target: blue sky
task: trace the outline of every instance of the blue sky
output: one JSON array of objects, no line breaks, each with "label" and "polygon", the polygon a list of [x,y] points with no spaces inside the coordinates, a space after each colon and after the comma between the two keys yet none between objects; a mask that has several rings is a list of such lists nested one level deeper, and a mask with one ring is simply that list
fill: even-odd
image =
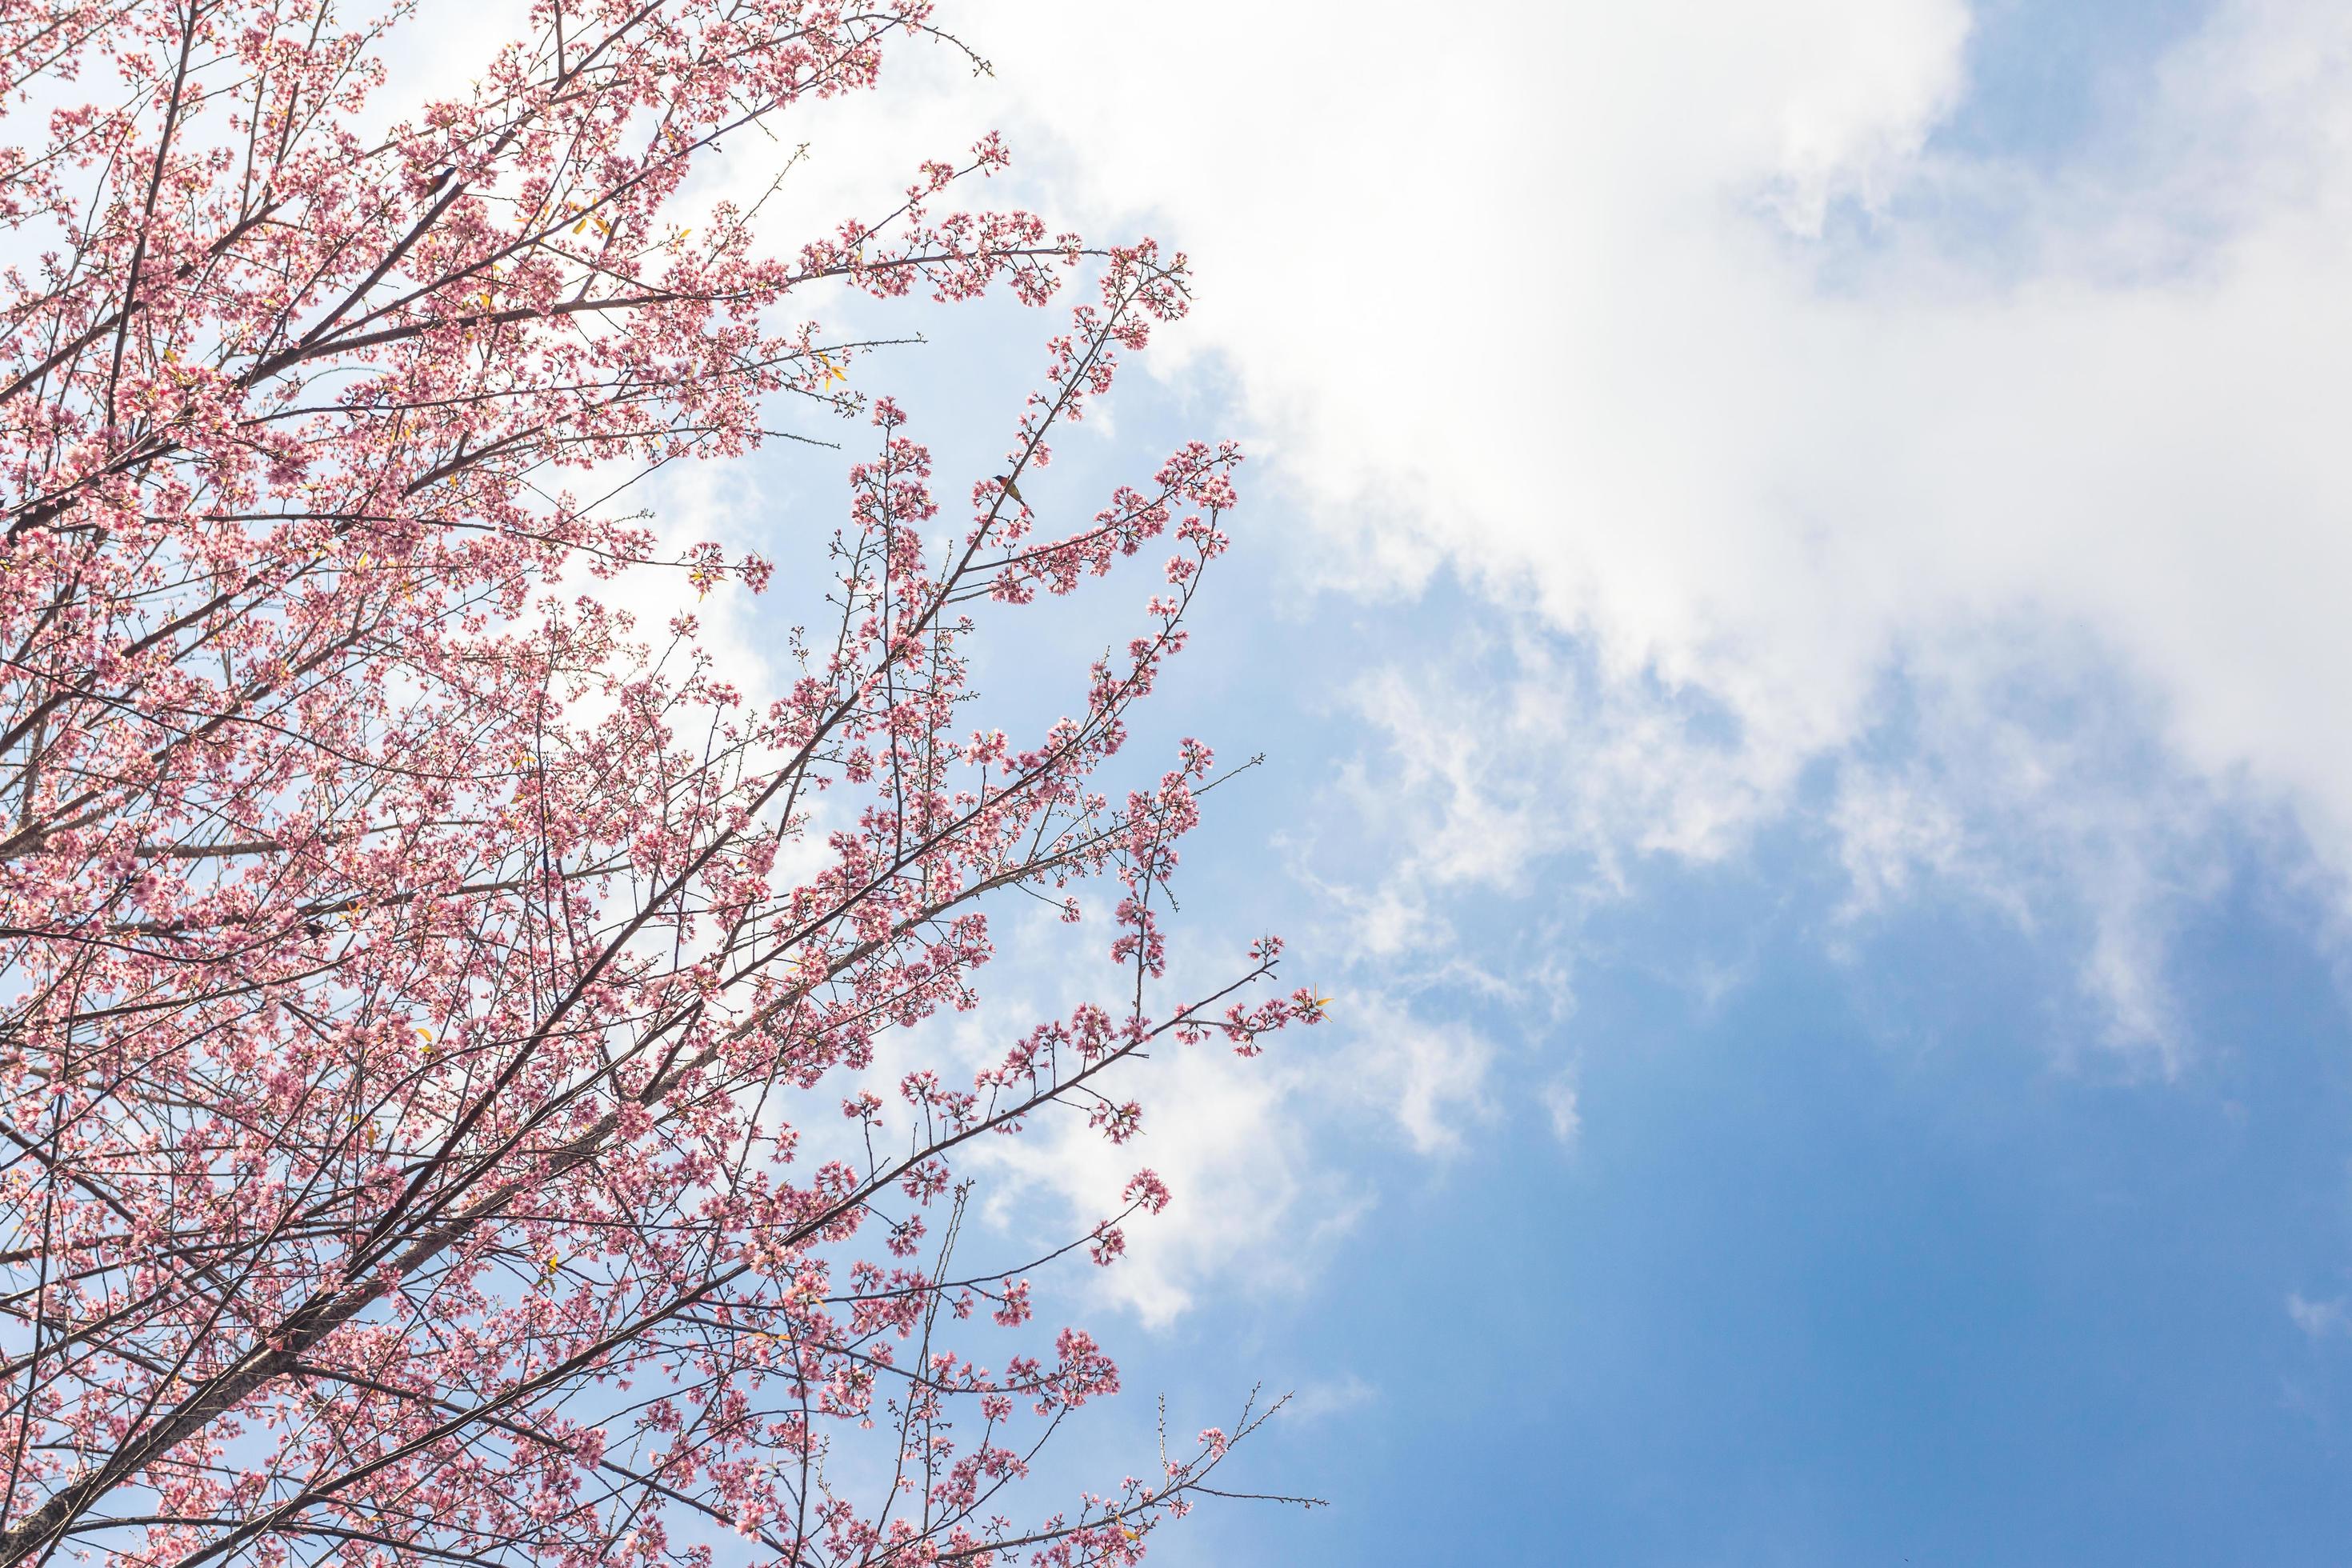
[{"label": "blue sky", "polygon": [[[988,1223],[1004,1245],[1064,1232],[1137,1162],[1167,1171],[1178,1199],[1118,1268],[1055,1281],[1049,1311],[1093,1322],[1119,1352],[1131,1394],[1090,1425],[1067,1473],[1147,1449],[1156,1392],[1182,1430],[1223,1418],[1254,1382],[1299,1396],[1247,1458],[1249,1481],[1328,1497],[1330,1510],[1212,1509],[1154,1556],[1175,1563],[2333,1563],[2352,1543],[2352,1035],[2345,969],[2352,795],[2341,367],[2352,360],[2351,22],[2328,5],[1990,2],[1502,8],[1462,38],[1413,33],[1410,13],[1203,7],[1191,30],[1116,5],[1076,21],[1044,3],[971,25],[1000,68],[992,84],[916,68],[883,142],[1005,125],[1039,210],[1184,243],[1202,268],[1202,310],[1028,493],[1050,518],[1195,434],[1247,440],[1246,506],[1188,653],[1138,731],[1139,771],[1184,733],[1269,763],[1217,801],[1189,860],[1179,974],[1204,976],[1263,927],[1291,938],[1295,975],[1337,995],[1337,1022],[1250,1065],[1196,1058],[1150,1065],[1145,1140],[1118,1155],[1049,1137],[992,1168]],[[922,320],[930,341],[887,373],[958,492],[992,462],[1037,353],[1038,319],[1005,308]],[[1049,719],[1134,596],[1118,586],[1026,619],[981,653],[992,722]],[[793,520],[834,504],[825,461],[775,454],[685,496],[696,517],[793,554]],[[1007,918],[995,1001],[1015,1015],[1072,991],[1052,926]]]}]

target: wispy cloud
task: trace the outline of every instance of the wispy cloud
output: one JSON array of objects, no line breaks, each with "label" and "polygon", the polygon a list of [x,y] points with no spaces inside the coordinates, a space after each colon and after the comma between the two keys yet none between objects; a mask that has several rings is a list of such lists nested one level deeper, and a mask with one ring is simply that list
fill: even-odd
[{"label": "wispy cloud", "polygon": [[1309,1383],[1296,1390],[1284,1408],[1285,1416],[1304,1423],[1320,1422],[1360,1410],[1379,1401],[1381,1390],[1351,1370],[1336,1378]]},{"label": "wispy cloud", "polygon": [[2286,1299],[2286,1311],[2295,1326],[2310,1338],[2317,1340],[2337,1333],[2352,1333],[2352,1309],[2343,1298],[2315,1302],[2295,1292],[2290,1292]]},{"label": "wispy cloud", "polygon": [[1579,1090],[1572,1074],[1562,1074],[1545,1083],[1540,1097],[1555,1137],[1563,1146],[1574,1148],[1580,1135],[1582,1124]]}]

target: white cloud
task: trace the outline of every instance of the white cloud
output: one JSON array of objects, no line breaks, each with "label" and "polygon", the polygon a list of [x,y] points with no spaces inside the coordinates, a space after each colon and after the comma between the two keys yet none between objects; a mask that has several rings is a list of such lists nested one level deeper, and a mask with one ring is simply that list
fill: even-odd
[{"label": "white cloud", "polygon": [[1367,998],[1364,1021],[1349,1042],[1342,1069],[1344,1082],[1376,1109],[1389,1113],[1418,1153],[1450,1153],[1461,1146],[1463,1123],[1494,1114],[1486,1082],[1495,1054],[1493,1046],[1475,1029],[1459,1022],[1429,1023],[1388,998]]},{"label": "white cloud", "polygon": [[1562,1074],[1545,1084],[1540,1094],[1555,1137],[1564,1147],[1574,1148],[1580,1135],[1582,1121],[1578,1088],[1572,1074]]},{"label": "white cloud", "polygon": [[1093,1278],[1095,1292],[1135,1311],[1148,1323],[1166,1325],[1194,1304],[1202,1291],[1245,1281],[1252,1291],[1297,1290],[1310,1281],[1331,1244],[1352,1229],[1369,1205],[1370,1196],[1312,1154],[1328,1079],[1269,1058],[1245,1062],[1213,1045],[1178,1048],[1121,1080],[1121,1089],[1146,1106],[1143,1132],[1126,1145],[1112,1146],[1074,1117],[1039,1122],[1019,1138],[989,1141],[977,1149],[976,1162],[1009,1180],[990,1188],[999,1223],[1015,1223],[1014,1205],[1040,1205],[1049,1216],[1042,1234],[1063,1236],[1116,1212],[1118,1194],[1137,1170],[1150,1166],[1174,1189],[1168,1209],[1126,1222],[1126,1256]]},{"label": "white cloud", "polygon": [[[1848,924],[1877,910],[1923,879],[1976,898],[2024,931],[2040,935],[2065,918],[2076,922],[2080,983],[2107,1020],[2108,1043],[2149,1050],[2167,1072],[2178,1067],[2188,1046],[2165,971],[2172,927],[2182,907],[2219,890],[2226,868],[2212,825],[2233,795],[2148,756],[2149,717],[2098,679],[2072,673],[2085,659],[2021,627],[2010,644],[2028,658],[2006,659],[1957,641],[1933,669],[1913,666],[1910,696],[1933,719],[1902,747],[1842,761],[1828,816],[1849,877]],[[2046,673],[2019,677],[2018,662]]]},{"label": "white cloud", "polygon": [[[1887,671],[1965,662],[1977,690],[2057,649],[2142,690],[2168,765],[2255,801],[2284,800],[2338,868],[2352,858],[2352,731],[2319,718],[2352,704],[2339,617],[2352,586],[2352,469],[2339,427],[2341,368],[2352,355],[2352,14],[2329,4],[2226,3],[2057,168],[1939,153],[1929,134],[1964,94],[1969,11],[1952,0],[1496,7],[1445,30],[1402,5],[1256,6],[1205,0],[1171,28],[1159,11],[1047,0],[983,23],[1017,144],[1055,155],[1062,201],[1105,214],[1141,204],[1203,259],[1202,305],[1186,341],[1229,364],[1251,420],[1333,541],[1334,581],[1377,589],[1450,563],[1509,608],[1580,637],[1598,659],[1585,722],[1507,714],[1526,770],[1598,764],[1616,794],[1582,786],[1591,840],[1706,857],[1789,805],[1801,770],[1871,730]],[[1856,781],[1840,805],[1864,900],[1958,870],[1994,889],[2013,855],[2088,854],[2099,921],[2083,971],[2126,1040],[2173,1037],[2159,984],[2168,851],[2080,830],[2056,767],[2049,789],[2017,791],[1992,775]],[[1377,895],[1380,940],[1402,947],[1444,925],[1421,891],[1452,878],[1507,882],[1531,823],[1513,781],[1463,758],[1423,763],[1449,811],[1444,837]],[[1709,751],[1681,722],[1695,705],[1717,710],[1736,739]],[[1408,700],[1373,677],[1366,702],[1392,710]],[[1412,698],[1446,714],[1461,692]],[[1922,725],[1974,722],[1928,708]]]},{"label": "white cloud", "polygon": [[1351,1370],[1334,1379],[1309,1383],[1298,1388],[1283,1406],[1284,1416],[1302,1422],[1318,1422],[1359,1410],[1379,1400],[1381,1391]]},{"label": "white cloud", "polygon": [[[1322,1148],[1352,1073],[1327,1028],[1273,1036],[1263,1056],[1243,1059],[1223,1045],[1164,1042],[1102,1083],[1107,1095],[1144,1107],[1140,1133],[1114,1145],[1073,1109],[1032,1119],[1020,1136],[979,1140],[964,1157],[983,1176],[982,1214],[997,1232],[992,1251],[1007,1255],[1034,1241],[1057,1246],[1118,1212],[1123,1190],[1139,1169],[1152,1168],[1174,1194],[1166,1210],[1125,1221],[1126,1254],[1106,1269],[1074,1262],[1038,1280],[1043,1289],[1080,1290],[1130,1310],[1153,1326],[1171,1323],[1209,1290],[1290,1291],[1308,1285],[1333,1244],[1349,1233],[1371,1204],[1371,1194],[1334,1166]],[[919,1047],[926,1062],[946,1054],[971,1065],[995,1060],[1030,1019],[1065,1015],[1077,1000],[1102,1001],[1113,967],[1081,961],[1096,941],[1045,914],[1000,913],[992,929],[999,952],[982,977],[988,1005],[939,1023],[951,1037]],[[1214,958],[1190,931],[1178,933],[1168,994],[1197,994]],[[896,1054],[877,1061],[872,1076],[879,1094],[904,1070]],[[918,1048],[898,1041],[893,1053]]]},{"label": "white cloud", "polygon": [[2342,1298],[2323,1301],[2310,1301],[2298,1293],[2290,1292],[2285,1301],[2289,1317],[2306,1336],[2317,1340],[2336,1332],[2352,1332],[2352,1311]]}]

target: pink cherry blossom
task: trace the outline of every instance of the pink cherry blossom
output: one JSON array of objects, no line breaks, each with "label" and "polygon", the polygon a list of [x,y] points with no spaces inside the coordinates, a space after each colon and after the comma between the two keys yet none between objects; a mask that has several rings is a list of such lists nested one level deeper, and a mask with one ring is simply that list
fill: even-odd
[{"label": "pink cherry blossom", "polygon": [[[993,136],[786,256],[761,248],[751,207],[686,208],[688,172],[810,101],[865,89],[900,46],[954,47],[920,0],[538,0],[526,36],[441,78],[471,86],[407,108],[386,103],[385,41],[415,21],[345,16],[320,0],[0,0],[6,341],[0,370],[0,1107],[2,1561],[648,1563],[1128,1563],[1204,1489],[1228,1442],[1213,1431],[1156,1473],[1017,1523],[1036,1444],[1120,1378],[1093,1337],[1031,1329],[1033,1258],[974,1259],[965,1147],[1066,1103],[1123,1141],[1146,1111],[1116,1089],[1122,1062],[1164,1039],[1249,1051],[1323,1004],[1272,991],[1280,944],[1264,938],[1208,993],[1170,991],[1171,879],[1216,772],[1195,740],[1152,784],[1115,787],[1130,713],[1184,647],[1192,600],[1226,549],[1237,450],[1192,442],[1097,502],[1047,483],[1048,444],[1188,302],[1187,262],[1149,243],[1092,247],[1027,213],[955,205],[1008,161]],[[872,351],[816,323],[841,289],[950,303],[999,292],[1062,314],[995,474],[945,490]],[[672,463],[740,455],[814,413],[855,433],[840,525],[801,562],[657,542],[627,487]],[[1117,573],[1146,549],[1132,639],[1081,673],[1068,715],[1034,732],[974,724],[969,653],[996,617]],[[1000,1025],[1001,1054],[976,1075],[935,1057],[926,1019],[979,1005],[995,905],[1025,894],[1112,928],[1072,948],[1107,969],[1099,1003]],[[771,587],[829,578],[829,619],[778,637],[786,676],[766,690],[701,647],[697,603]],[[1169,1191],[1149,1170],[1067,1247],[1108,1261]],[[625,599],[665,573],[687,606],[649,630]]]}]

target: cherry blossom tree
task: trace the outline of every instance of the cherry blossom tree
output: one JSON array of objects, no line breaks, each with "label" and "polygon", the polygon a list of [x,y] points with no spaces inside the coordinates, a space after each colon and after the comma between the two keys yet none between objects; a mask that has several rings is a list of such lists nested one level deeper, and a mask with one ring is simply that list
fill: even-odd
[{"label": "cherry blossom tree", "polygon": [[[1118,1374],[1087,1332],[1031,1321],[1033,1257],[993,1257],[964,1229],[975,1146],[1071,1114],[1118,1142],[1139,1126],[1119,1066],[1150,1048],[1241,1050],[1322,1005],[1273,985],[1278,942],[1237,942],[1223,979],[1187,993],[1168,973],[1169,879],[1218,771],[1199,742],[1118,782],[1130,711],[1185,645],[1187,610],[1225,547],[1235,450],[1192,443],[1094,500],[1045,483],[1050,440],[1188,300],[1185,261],[1150,244],[1093,247],[1025,213],[955,205],[1006,162],[993,137],[793,252],[763,240],[763,203],[699,198],[688,175],[719,139],[869,86],[900,46],[961,49],[918,0],[534,0],[513,41],[479,62],[435,62],[427,101],[402,107],[384,60],[423,17],[345,18],[322,0],[0,0],[1,252],[0,839],[0,1563],[1125,1563],[1215,1482],[1229,1435],[1177,1440],[1089,1493],[1037,1497],[1037,1447]],[[853,293],[947,303],[1002,291],[1062,316],[996,472],[945,494],[902,406],[863,384],[892,362],[817,320]],[[777,528],[799,563],[667,542],[630,487],[669,464],[745,454],[813,415],[845,431],[839,510]],[[988,625],[1048,595],[1144,574],[1131,639],[1070,679],[1067,716],[1031,734],[982,724],[970,654]],[[1003,1017],[977,1071],[931,1018],[976,1006],[993,908],[1044,899],[1102,969],[1099,999],[1057,1016]],[[704,647],[695,599],[794,590],[823,613],[775,642],[773,690],[730,680]],[[1116,1258],[1124,1221],[1171,1195],[1145,1169],[1061,1253]]]}]

